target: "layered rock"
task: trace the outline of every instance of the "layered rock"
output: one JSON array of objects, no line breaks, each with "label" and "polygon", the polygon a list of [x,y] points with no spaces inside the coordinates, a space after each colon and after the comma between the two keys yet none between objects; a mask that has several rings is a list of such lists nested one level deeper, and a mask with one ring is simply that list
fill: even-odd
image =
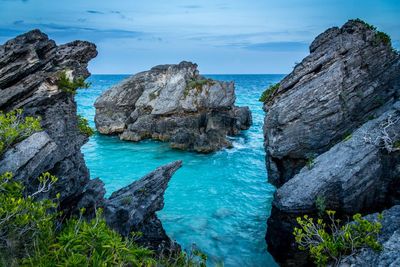
[{"label": "layered rock", "polygon": [[400,142],[400,56],[392,49],[389,41],[382,39],[382,35],[365,23],[358,21],[349,21],[341,28],[333,28],[318,36],[310,47],[310,54],[295,68],[293,72],[283,79],[278,88],[266,102],[264,107],[267,112],[264,129],[269,181],[280,187],[275,194],[271,215],[268,221],[268,231],[266,237],[268,249],[278,262],[283,265],[305,265],[310,261],[305,254],[298,251],[292,233],[298,216],[305,214],[317,216],[316,199],[323,200],[328,209],[336,210],[340,216],[346,217],[356,213],[367,213],[376,212],[399,203],[400,199]]},{"label": "layered rock", "polygon": [[295,67],[293,71],[282,80],[279,87],[265,103],[264,108],[268,115],[265,118],[264,131],[267,156],[267,165],[269,181],[275,185],[280,186],[291,178],[311,159],[326,151],[372,117],[379,115],[384,106],[393,103],[399,96],[400,76],[398,75],[400,67],[399,55],[393,50],[389,42],[383,40],[381,36],[367,24],[356,21],[350,21],[340,28],[335,27],[328,30],[317,37],[310,46],[310,55],[305,58]]},{"label": "layered rock", "polygon": [[249,128],[252,122],[249,107],[238,107],[234,105],[235,95],[233,82],[222,82],[205,78],[198,73],[197,65],[189,62],[181,62],[180,64],[156,66],[149,71],[139,73],[127,79],[103,93],[95,102],[96,112],[95,122],[99,132],[105,134],[119,134],[122,140],[137,141],[150,138],[170,142],[171,147],[186,150],[208,153],[232,145],[225,135],[236,135],[242,130]]},{"label": "layered rock", "polygon": [[[95,45],[88,42],[76,41],[58,46],[43,33],[38,30],[34,30],[17,37],[0,46],[0,110],[7,112],[16,109],[23,109],[23,116],[41,116],[42,131],[33,134],[24,140],[10,147],[0,158],[0,173],[11,171],[17,180],[23,181],[27,194],[36,191],[38,184],[37,177],[45,171],[59,177],[51,191],[41,197],[54,197],[56,193],[61,193],[60,208],[66,216],[76,213],[82,208],[86,209],[85,217],[92,218],[96,208],[102,207],[105,211],[106,221],[115,229],[125,236],[132,230],[144,232],[140,242],[154,249],[162,249],[175,246],[165,233],[155,213],[163,207],[163,194],[173,173],[181,166],[181,162],[176,162],[163,166],[131,185],[114,193],[110,199],[104,199],[105,190],[103,182],[99,179],[90,180],[89,173],[80,150],[81,146],[88,140],[87,136],[78,130],[77,109],[73,94],[58,87],[61,72],[65,72],[70,79],[81,77],[86,78],[90,75],[87,69],[89,60],[95,57],[97,53]],[[120,203],[129,197],[132,201]]]}]

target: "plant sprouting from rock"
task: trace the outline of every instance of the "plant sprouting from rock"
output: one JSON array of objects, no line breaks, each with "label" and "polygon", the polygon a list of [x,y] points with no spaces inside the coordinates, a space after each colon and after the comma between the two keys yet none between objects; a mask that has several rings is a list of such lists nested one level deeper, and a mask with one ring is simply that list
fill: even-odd
[{"label": "plant sprouting from rock", "polygon": [[280,83],[275,83],[277,84],[270,85],[262,94],[259,99],[260,102],[264,102],[265,103],[279,87],[280,85]]},{"label": "plant sprouting from rock", "polygon": [[353,254],[363,248],[371,248],[374,250],[380,250],[382,247],[377,239],[382,227],[381,223],[382,215],[379,215],[377,220],[373,221],[369,221],[362,218],[360,214],[356,214],[352,217],[354,221],[341,226],[341,220],[335,218],[335,211],[328,210],[326,213],[329,219],[327,223],[321,218],[315,220],[306,215],[296,218],[300,228],[294,228],[294,236],[300,250],[304,250],[308,252],[313,259],[315,264],[319,266],[325,266],[332,261],[335,265],[348,256]]},{"label": "plant sprouting from rock", "polygon": [[7,113],[0,112],[0,156],[11,146],[16,143],[20,142],[34,133],[42,130],[40,123],[41,119],[38,117],[24,117],[22,109],[18,109]]},{"label": "plant sprouting from rock", "polygon": [[87,136],[92,136],[94,134],[94,130],[89,126],[88,120],[80,115],[77,116],[78,120],[78,128],[81,133]]},{"label": "plant sprouting from rock", "polygon": [[326,207],[326,198],[322,196],[317,196],[317,198],[315,200],[315,205],[318,212],[318,214],[320,217],[324,215],[327,205]]},{"label": "plant sprouting from rock", "polygon": [[75,95],[77,91],[78,88],[82,88],[86,89],[90,87],[90,84],[85,82],[85,80],[83,77],[79,77],[72,79],[69,78],[66,71],[64,71],[60,73],[57,81],[57,85],[60,90],[67,93]]}]

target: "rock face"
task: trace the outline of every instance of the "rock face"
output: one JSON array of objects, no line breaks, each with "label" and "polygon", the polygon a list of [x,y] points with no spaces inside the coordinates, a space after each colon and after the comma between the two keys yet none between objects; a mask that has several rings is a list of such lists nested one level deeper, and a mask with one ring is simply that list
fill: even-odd
[{"label": "rock face", "polygon": [[271,216],[268,220],[268,231],[266,237],[269,251],[281,265],[292,266],[308,265],[309,260],[305,254],[298,251],[292,234],[296,221],[296,217],[306,214],[317,215],[316,199],[323,199],[328,209],[336,210],[343,217],[357,213],[373,213],[400,203],[400,134],[400,56],[391,48],[390,41],[382,40],[382,35],[365,23],[358,21],[349,21],[343,27],[330,29],[316,38],[310,47],[310,54],[295,68],[293,72],[283,79],[278,88],[266,102],[264,108],[267,112],[264,128],[269,181],[279,187],[275,194]]},{"label": "rock face", "polygon": [[[59,72],[64,71],[71,77],[81,77],[86,78],[90,75],[87,69],[88,62],[98,54],[95,45],[87,42],[77,41],[58,46],[43,33],[38,30],[34,30],[17,37],[0,46],[0,110],[7,111],[17,109],[23,109],[23,115],[30,116],[40,116],[43,131],[35,133],[8,149],[0,158],[0,173],[11,171],[16,179],[23,181],[28,193],[36,191],[38,186],[37,177],[44,172],[49,172],[58,177],[57,183],[44,197],[53,196],[58,192],[61,194],[60,207],[66,215],[77,213],[80,208],[86,208],[87,219],[93,217],[95,209],[102,207],[105,211],[106,221],[115,229],[123,235],[127,235],[129,230],[143,231],[143,235],[140,242],[155,249],[176,246],[168,237],[162,227],[161,223],[156,216],[155,212],[163,208],[163,194],[173,173],[181,166],[181,162],[175,162],[159,168],[142,179],[119,191],[114,193],[110,199],[104,199],[105,190],[103,182],[99,179],[90,180],[80,147],[89,139],[78,130],[77,109],[73,94],[61,90],[58,86]],[[130,198],[131,202],[120,203]]]},{"label": "rock face", "polygon": [[400,69],[399,55],[394,52],[390,44],[382,41],[379,34],[364,23],[355,21],[350,21],[340,28],[334,27],[319,35],[312,43],[310,47],[310,55],[303,59],[301,63],[296,66],[293,71],[280,82],[280,86],[266,103],[264,107],[268,115],[265,119],[264,130],[268,173],[269,181],[275,185],[280,186],[291,178],[311,159],[326,151],[364,123],[370,118],[379,114],[383,106],[391,104],[399,95],[400,78],[398,74]]},{"label": "rock face", "polygon": [[96,114],[95,120],[98,131],[104,134],[119,134],[122,140],[137,141],[150,138],[170,142],[171,147],[181,149],[207,153],[226,147],[230,147],[231,143],[226,139],[226,135],[236,135],[242,130],[249,128],[252,122],[250,111],[248,107],[238,107],[234,106],[235,99],[234,86],[233,82],[223,82],[207,79],[199,75],[196,64],[188,62],[181,62],[180,64],[156,66],[149,71],[139,73],[127,79],[103,93],[95,102]]}]

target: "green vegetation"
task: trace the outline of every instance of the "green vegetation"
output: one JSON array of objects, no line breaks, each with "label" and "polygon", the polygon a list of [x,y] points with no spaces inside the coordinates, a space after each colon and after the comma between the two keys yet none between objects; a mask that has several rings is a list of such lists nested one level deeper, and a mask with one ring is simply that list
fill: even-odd
[{"label": "green vegetation", "polygon": [[342,140],[346,141],[350,140],[352,138],[352,134],[351,133],[347,133],[344,137],[344,139]]},{"label": "green vegetation", "polygon": [[376,45],[376,46],[382,43],[386,45],[391,45],[391,39],[389,35],[383,32],[376,30],[378,29],[374,26],[369,24],[362,20],[358,18],[350,21],[361,23],[366,26],[369,30],[371,30],[375,32],[375,37],[373,41],[374,45]]},{"label": "green vegetation", "polygon": [[89,126],[88,120],[80,115],[78,115],[78,128],[81,133],[87,136],[92,136],[94,134],[94,130]]},{"label": "green vegetation", "polygon": [[306,165],[310,171],[314,166],[314,159],[315,158],[311,157],[307,160]]},{"label": "green vegetation", "polygon": [[379,234],[381,230],[382,226],[380,222],[382,219],[382,215],[379,215],[377,221],[371,222],[362,218],[360,214],[353,215],[353,222],[340,226],[341,222],[339,219],[335,219],[335,211],[325,211],[329,219],[329,224],[325,223],[323,219],[314,220],[306,215],[296,218],[300,228],[295,227],[293,234],[300,250],[308,251],[310,255],[313,259],[315,264],[319,266],[325,266],[330,262],[338,263],[343,258],[354,253],[360,249],[368,247],[374,250],[381,250],[382,246],[377,240]]},{"label": "green vegetation", "polygon": [[370,30],[371,30],[375,31],[376,29],[376,27],[358,18],[357,19],[353,19],[349,21],[360,23],[364,25]]},{"label": "green vegetation", "polygon": [[44,173],[38,179],[37,191],[28,196],[24,196],[24,187],[21,182],[15,181],[12,174],[8,172],[0,175],[0,266],[37,266],[41,267],[64,266],[144,266],[184,266],[193,267],[197,266],[206,267],[207,256],[198,250],[194,250],[189,254],[182,252],[177,255],[164,256],[159,259],[151,250],[138,246],[134,239],[140,237],[140,233],[132,233],[131,238],[124,238],[107,226],[101,210],[97,210],[96,217],[89,221],[83,220],[84,208],[78,218],[71,218],[60,224],[62,217],[60,213],[55,212],[58,208],[59,193],[55,199],[47,199],[41,200],[37,198],[43,193],[48,192],[57,181],[56,177],[48,173]]},{"label": "green vegetation", "polygon": [[325,197],[321,196],[317,196],[316,200],[315,201],[315,205],[318,211],[318,215],[321,216],[323,216],[325,212],[326,208],[326,201]]},{"label": "green vegetation", "polygon": [[279,87],[280,85],[280,83],[276,83],[276,84],[271,85],[264,91],[259,99],[259,101],[265,103]]},{"label": "green vegetation", "polygon": [[89,88],[90,84],[85,82],[84,78],[80,77],[76,78],[75,79],[71,81],[65,71],[64,71],[59,74],[58,81],[57,85],[60,90],[67,93],[75,95],[78,88]]},{"label": "green vegetation", "polygon": [[201,92],[203,86],[206,85],[210,86],[214,85],[215,82],[211,79],[201,79],[191,78],[187,83],[186,87],[184,91],[184,97],[186,97],[192,89],[196,89],[197,93]]},{"label": "green vegetation", "polygon": [[394,147],[398,149],[400,148],[400,140],[398,140],[394,142]]},{"label": "green vegetation", "polygon": [[21,141],[28,137],[35,132],[41,131],[40,118],[28,117],[23,118],[22,113],[23,113],[22,109],[18,109],[7,113],[0,112],[0,156],[12,145]]}]

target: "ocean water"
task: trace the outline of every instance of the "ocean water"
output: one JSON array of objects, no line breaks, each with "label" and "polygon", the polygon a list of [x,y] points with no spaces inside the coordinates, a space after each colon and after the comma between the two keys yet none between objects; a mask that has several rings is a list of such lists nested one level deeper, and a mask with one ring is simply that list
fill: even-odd
[{"label": "ocean water", "polygon": [[[168,144],[150,140],[137,143],[121,141],[116,137],[104,136],[96,134],[81,148],[92,178],[99,177],[104,181],[108,196],[114,191],[135,181],[159,166],[175,160],[183,160],[183,166],[172,178],[165,195],[165,207],[158,214],[169,236],[187,249],[196,246],[208,255],[208,266],[223,262],[225,266],[277,266],[272,257],[267,251],[264,238],[266,230],[266,221],[270,213],[274,187],[268,183],[264,160],[263,138],[262,129],[264,114],[258,98],[266,87],[282,79],[284,75],[206,75],[216,80],[235,81],[237,98],[236,104],[240,106],[249,106],[253,115],[253,127],[233,139],[234,148],[206,155],[169,149]],[[88,80],[93,84],[89,90],[79,90],[76,99],[78,106],[78,113],[87,118],[93,128],[95,111],[93,104],[96,98],[105,90],[128,76],[121,75],[93,75]]]}]

